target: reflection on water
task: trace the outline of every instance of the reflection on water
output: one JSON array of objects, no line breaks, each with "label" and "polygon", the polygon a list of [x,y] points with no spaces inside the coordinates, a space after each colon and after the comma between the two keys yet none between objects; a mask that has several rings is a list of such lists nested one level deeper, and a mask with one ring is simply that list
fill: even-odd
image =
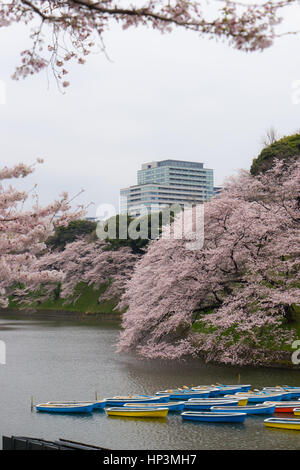
[{"label": "reflection on water", "polygon": [[118,336],[118,325],[92,320],[34,319],[6,317],[0,318],[0,340],[6,341],[7,365],[0,365],[0,435],[24,435],[52,439],[64,438],[117,449],[300,449],[300,433],[295,431],[264,428],[262,416],[248,416],[244,424],[222,424],[183,422],[179,413],[171,413],[164,419],[117,417],[108,417],[99,409],[91,414],[65,415],[31,412],[30,401],[32,394],[36,403],[60,400],[93,400],[97,391],[98,399],[115,395],[151,394],[156,391],[178,386],[220,383],[236,383],[239,376],[242,383],[250,383],[255,387],[283,384],[300,385],[300,371],[261,369],[208,365],[196,360],[178,363],[171,363],[160,361],[142,361],[132,357],[116,355],[115,346]]}]

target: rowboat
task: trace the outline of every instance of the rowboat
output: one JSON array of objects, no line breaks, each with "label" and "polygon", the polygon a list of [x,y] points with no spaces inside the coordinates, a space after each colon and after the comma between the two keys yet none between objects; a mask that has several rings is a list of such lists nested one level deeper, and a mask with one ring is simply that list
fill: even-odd
[{"label": "rowboat", "polygon": [[103,409],[106,405],[106,400],[98,400],[96,401],[91,402],[77,401],[64,401],[48,402],[45,404],[50,405],[76,405],[76,404],[80,405],[88,403],[90,403],[93,405],[93,409]]},{"label": "rowboat", "polygon": [[296,397],[290,391],[286,390],[281,387],[265,387],[259,392],[267,394],[272,393],[282,394],[282,399],[280,400],[285,401],[290,400]]},{"label": "rowboat", "polygon": [[215,396],[217,396],[229,394],[243,393],[247,393],[250,390],[251,386],[252,385],[245,385],[241,386],[237,385],[238,386],[222,386],[218,387],[218,392],[213,392],[218,394]]},{"label": "rowboat", "polygon": [[294,418],[269,418],[265,420],[264,421],[265,426],[270,427],[284,429],[300,430],[300,419]]},{"label": "rowboat", "polygon": [[211,411],[216,412],[222,413],[233,412],[240,412],[248,414],[273,414],[275,411],[275,405],[258,404],[252,406],[250,405],[234,407],[222,406],[215,406],[211,408]]},{"label": "rowboat", "polygon": [[200,412],[186,411],[181,414],[183,420],[187,420],[205,422],[214,422],[229,423],[244,422],[247,413],[227,413],[205,412]]},{"label": "rowboat", "polygon": [[153,418],[165,418],[168,413],[168,408],[162,408],[141,407],[133,408],[122,406],[124,407],[114,407],[105,409],[107,415],[110,416],[130,417]]},{"label": "rowboat", "polygon": [[40,404],[36,405],[36,410],[41,412],[58,413],[88,413],[92,412],[93,408],[93,403],[69,404],[50,404],[46,403],[44,404]]},{"label": "rowboat", "polygon": [[241,389],[241,391],[246,392],[248,392],[251,388],[251,384],[247,384],[239,385],[241,384],[231,385],[226,385],[222,384],[221,386],[225,388],[230,388],[237,387]]},{"label": "rowboat", "polygon": [[168,396],[162,396],[164,397],[158,396],[154,397],[150,396],[149,397],[141,396],[114,396],[116,397],[107,398],[105,399],[106,403],[106,406],[122,406],[128,403],[159,403],[168,402],[169,400]]},{"label": "rowboat", "polygon": [[229,399],[238,400],[238,406],[244,406],[248,404],[248,397],[245,397],[232,394],[233,395],[226,395],[225,394],[224,399]]},{"label": "rowboat", "polygon": [[283,394],[278,394],[272,393],[273,394],[254,393],[248,393],[242,394],[237,393],[236,398],[242,397],[244,398],[248,398],[248,403],[263,403],[266,401],[281,401]]},{"label": "rowboat", "polygon": [[281,394],[281,401],[288,401],[294,398],[296,398],[292,395],[293,394],[289,392],[282,390],[284,391],[277,392],[279,391],[272,392],[262,391],[262,393],[267,394],[272,393]]},{"label": "rowboat", "polygon": [[210,386],[205,386],[201,385],[194,387],[192,387],[193,390],[204,389],[209,389],[211,393],[211,398],[213,395],[218,396],[225,394],[241,392],[247,392],[251,389],[251,385],[249,384],[241,385],[237,384],[235,385],[229,384],[231,385],[223,384],[218,384]]},{"label": "rowboat", "polygon": [[136,404],[131,403],[127,403],[123,406],[126,407],[133,407],[137,408],[142,407],[149,408],[147,407],[158,408],[163,406],[163,408],[168,408],[169,411],[182,411],[184,408],[184,402],[182,401],[177,401],[179,402],[172,401],[174,402],[169,402],[161,404],[161,403],[144,404],[140,404],[134,403]]},{"label": "rowboat", "polygon": [[93,402],[94,408],[95,409],[103,409],[106,405],[106,400],[104,399],[102,400],[98,400]]},{"label": "rowboat", "polygon": [[300,387],[294,387],[296,388],[288,387],[265,387],[264,386],[263,391],[270,393],[268,392],[273,392],[278,393],[283,392],[287,393],[289,398],[287,399],[295,399],[300,398]]},{"label": "rowboat", "polygon": [[300,395],[300,387],[298,386],[293,386],[283,385],[282,388],[287,391],[292,392],[299,393]]},{"label": "rowboat", "polygon": [[280,401],[290,400],[291,397],[290,392],[284,390],[280,390],[276,389],[278,390],[268,390],[270,391],[264,390],[258,390],[250,391],[246,393],[237,393],[237,395],[250,396],[258,396],[256,395],[263,396],[269,396],[269,395],[278,397],[279,396],[280,397]]},{"label": "rowboat", "polygon": [[238,401],[236,400],[232,400],[212,399],[204,399],[200,400],[189,400],[185,402],[184,403],[184,409],[187,410],[193,411],[193,410],[197,411],[198,410],[209,410],[214,406],[222,406],[222,405],[230,407],[238,407]]},{"label": "rowboat", "polygon": [[263,404],[271,404],[275,405],[275,412],[278,413],[278,412],[283,413],[293,413],[295,409],[300,407],[300,401],[291,401],[289,402],[266,402]]},{"label": "rowboat", "polygon": [[292,399],[294,399],[299,398],[300,400],[300,387],[284,387],[285,390],[290,394]]},{"label": "rowboat", "polygon": [[190,390],[186,390],[188,391],[171,391],[157,392],[156,395],[159,395],[168,397],[168,399],[173,400],[187,400],[191,398],[207,398],[211,395],[209,391],[199,391],[201,390],[196,391]]},{"label": "rowboat", "polygon": [[198,385],[200,386],[194,386],[189,390],[196,392],[200,391],[204,392],[209,393],[209,397],[211,397],[215,394],[217,395],[219,391],[218,387],[214,386],[204,386]]}]

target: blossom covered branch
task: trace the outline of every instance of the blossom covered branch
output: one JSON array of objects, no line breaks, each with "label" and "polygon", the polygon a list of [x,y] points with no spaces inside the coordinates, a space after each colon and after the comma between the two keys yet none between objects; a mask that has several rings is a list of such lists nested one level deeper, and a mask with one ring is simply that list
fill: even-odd
[{"label": "blossom covered branch", "polygon": [[[137,6],[126,0],[13,0],[0,3],[0,27],[22,22],[33,27],[31,34],[33,45],[31,49],[26,49],[21,53],[22,63],[15,71],[14,78],[19,79],[38,72],[46,67],[51,66],[56,78],[65,87],[69,85],[66,76],[68,72],[68,63],[72,58],[82,64],[97,44],[103,49],[103,33],[109,29],[112,20],[116,22],[124,29],[141,26],[148,26],[163,33],[170,32],[175,26],[193,31],[203,36],[228,41],[230,45],[240,50],[247,51],[263,50],[271,45],[276,34],[275,28],[281,21],[281,12],[285,7],[296,4],[296,0],[267,1],[262,4],[248,4],[227,0],[222,1],[212,0],[210,4],[198,1],[174,0],[146,0]],[[45,27],[51,29],[46,34]]]},{"label": "blossom covered branch", "polygon": [[0,170],[0,304],[3,308],[8,306],[8,300],[11,295],[17,295],[25,289],[32,291],[39,289],[41,285],[47,283],[52,284],[60,281],[62,275],[58,271],[40,270],[34,268],[38,258],[46,249],[45,241],[53,232],[54,227],[67,224],[71,220],[79,217],[82,213],[82,209],[72,212],[69,202],[67,193],[62,194],[61,198],[45,207],[41,207],[36,202],[27,211],[23,208],[30,194],[26,191],[20,191],[5,183],[8,179],[26,177],[34,171],[34,166],[20,164],[10,168],[6,167]]}]

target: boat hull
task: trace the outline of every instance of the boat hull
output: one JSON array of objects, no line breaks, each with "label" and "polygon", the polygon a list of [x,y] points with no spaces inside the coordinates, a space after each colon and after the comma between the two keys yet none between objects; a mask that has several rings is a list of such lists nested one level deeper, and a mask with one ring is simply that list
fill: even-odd
[{"label": "boat hull", "polygon": [[109,408],[105,410],[108,416],[130,417],[141,418],[165,418],[168,413],[168,408],[134,408],[130,409],[130,407],[125,407],[120,408],[116,407]]},{"label": "boat hull", "polygon": [[222,387],[216,392],[212,392],[211,396],[224,396],[228,394],[242,393],[245,392],[246,394],[246,390],[240,387],[235,387],[231,388],[227,387]]},{"label": "boat hull", "polygon": [[93,403],[94,407],[94,409],[104,409],[106,405],[106,400],[100,400],[102,401],[97,401]]},{"label": "boat hull", "polygon": [[193,387],[192,390],[201,390],[202,388],[205,389],[205,387],[210,391],[210,396],[208,397],[212,398],[221,397],[228,394],[234,394],[239,392],[241,393],[245,393],[249,391],[251,387],[251,385],[222,385],[216,386],[218,385],[214,386],[204,386]]},{"label": "boat hull", "polygon": [[57,413],[89,413],[93,411],[93,405],[92,403],[88,405],[76,406],[68,405],[36,405],[36,410],[40,412]]},{"label": "boat hull", "polygon": [[212,407],[210,411],[222,413],[235,412],[240,412],[248,414],[274,414],[275,410],[275,405],[261,406],[262,405],[255,406],[257,405],[253,406],[238,406],[235,410],[235,408],[231,409],[227,406],[221,407],[222,406]]},{"label": "boat hull", "polygon": [[[278,413],[293,413],[296,408],[300,408],[300,401],[298,402],[273,402],[275,403],[270,402],[270,404],[274,404],[275,406],[275,412]],[[264,403],[267,404],[268,404],[268,402]]]},{"label": "boat hull", "polygon": [[188,411],[208,411],[214,406],[222,406],[222,405],[230,407],[230,408],[234,408],[234,407],[238,408],[238,402],[236,401],[225,401],[223,402],[219,400],[215,400],[199,401],[198,403],[195,399],[195,401],[188,401],[184,403],[184,409]]},{"label": "boat hull", "polygon": [[296,430],[300,431],[300,419],[290,418],[290,419],[270,418],[266,420],[265,419],[264,423],[266,427],[270,427],[274,428],[285,429]]},{"label": "boat hull", "polygon": [[207,413],[203,412],[183,412],[181,415],[183,420],[192,421],[204,422],[217,423],[240,423],[244,422],[246,415],[245,413],[237,413],[227,414],[208,412]]},{"label": "boat hull", "polygon": [[248,399],[248,403],[250,404],[254,403],[255,404],[261,404],[268,401],[281,401],[282,397],[282,393],[281,395],[275,395],[257,394],[241,395],[243,394],[236,396],[236,399],[241,398],[246,398]]}]

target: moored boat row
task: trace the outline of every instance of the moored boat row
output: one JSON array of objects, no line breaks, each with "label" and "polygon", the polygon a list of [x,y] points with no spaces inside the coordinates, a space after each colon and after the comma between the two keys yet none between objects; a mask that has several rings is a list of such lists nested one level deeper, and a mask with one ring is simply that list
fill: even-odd
[{"label": "moored boat row", "polygon": [[[90,413],[97,409],[103,409],[108,416],[165,418],[169,412],[181,412],[182,419],[203,422],[218,422],[223,423],[228,422],[243,423],[247,415],[283,413],[292,413],[296,416],[300,416],[300,387],[277,386],[273,387],[265,387],[261,390],[251,390],[251,385],[229,385],[217,384],[215,385],[203,385],[158,391],[153,395],[138,395],[116,396],[94,401],[54,401],[36,405],[36,411],[55,413]],[[300,429],[300,418],[271,418],[264,421],[267,427],[275,427],[285,429]]]}]

